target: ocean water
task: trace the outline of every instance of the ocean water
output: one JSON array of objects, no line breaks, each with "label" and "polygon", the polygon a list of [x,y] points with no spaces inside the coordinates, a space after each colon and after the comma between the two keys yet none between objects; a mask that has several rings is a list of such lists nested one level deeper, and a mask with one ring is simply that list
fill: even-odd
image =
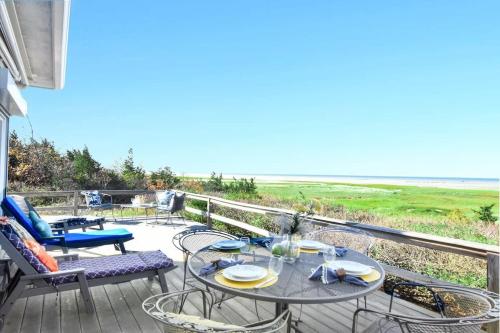
[{"label": "ocean water", "polygon": [[462,189],[477,189],[498,190],[500,185],[500,178],[471,178],[449,177],[422,177],[400,176],[383,176],[351,175],[318,175],[296,174],[231,174],[236,177],[254,177],[258,180],[275,180],[298,181],[323,181],[365,184],[394,184],[414,186],[451,188]]},{"label": "ocean water", "polygon": [[492,184],[500,184],[500,178],[471,178],[449,177],[422,177],[400,176],[383,176],[351,175],[318,175],[296,174],[257,174],[257,176],[267,176],[274,177],[272,176],[283,177],[302,177],[319,178],[323,179],[328,178],[336,179],[343,178],[348,179],[371,180],[399,180],[404,181],[409,180],[413,181],[430,182],[434,182],[438,181],[443,182],[461,182],[459,183],[468,182],[478,182]]}]

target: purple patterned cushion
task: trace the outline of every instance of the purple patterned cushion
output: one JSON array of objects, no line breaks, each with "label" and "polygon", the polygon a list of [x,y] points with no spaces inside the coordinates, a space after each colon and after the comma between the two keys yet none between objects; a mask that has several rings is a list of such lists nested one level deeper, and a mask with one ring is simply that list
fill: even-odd
[{"label": "purple patterned cushion", "polygon": [[[66,270],[80,268],[85,268],[85,274],[88,279],[93,279],[114,276],[118,276],[164,268],[168,268],[173,266],[173,261],[159,250],[154,251],[134,253],[123,255],[108,256],[102,257],[82,259],[73,261],[64,261],[59,263],[59,270]],[[59,284],[77,281],[75,276],[67,276],[55,279],[54,283]]]},{"label": "purple patterned cushion", "polygon": [[38,273],[48,273],[50,272],[46,266],[42,263],[40,261],[29,248],[27,248],[22,240],[9,224],[6,225],[0,224],[0,229],[3,234],[12,244],[23,256],[35,269]]}]

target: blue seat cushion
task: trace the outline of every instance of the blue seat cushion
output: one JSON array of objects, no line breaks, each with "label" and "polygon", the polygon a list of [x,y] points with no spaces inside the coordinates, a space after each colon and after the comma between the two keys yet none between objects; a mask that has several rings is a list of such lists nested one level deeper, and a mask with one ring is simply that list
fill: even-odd
[{"label": "blue seat cushion", "polygon": [[32,222],[34,227],[39,233],[41,237],[49,237],[53,236],[52,230],[49,224],[38,216],[38,214],[34,211],[29,211],[29,216]]},{"label": "blue seat cushion", "polygon": [[[133,234],[126,229],[122,228],[117,229],[113,229],[93,231],[86,232],[80,233],[68,233],[64,234],[64,242],[67,247],[75,247],[96,246],[99,244],[112,244],[119,241],[127,241],[133,239]],[[52,239],[44,239],[42,243],[49,245],[60,245],[60,241],[57,237]]]},{"label": "blue seat cushion", "polygon": [[[88,280],[92,279],[115,276],[120,276],[165,268],[169,268],[174,266],[173,260],[159,250],[157,251],[151,251],[134,253],[130,254],[81,259],[73,261],[63,261],[59,263],[59,270],[69,270],[79,268],[85,268],[85,274]],[[60,278],[54,279],[54,283],[59,284],[77,281],[75,276],[65,276]]]}]

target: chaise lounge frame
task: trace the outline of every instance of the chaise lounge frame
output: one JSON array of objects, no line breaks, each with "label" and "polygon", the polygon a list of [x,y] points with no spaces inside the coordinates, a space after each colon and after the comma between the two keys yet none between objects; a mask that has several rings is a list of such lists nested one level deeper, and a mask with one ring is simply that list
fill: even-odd
[{"label": "chaise lounge frame", "polygon": [[[18,269],[8,286],[5,294],[0,304],[0,332],[7,316],[17,299],[34,296],[60,292],[70,290],[80,290],[83,299],[88,312],[94,312],[94,306],[89,287],[127,282],[138,279],[146,278],[151,279],[158,277],[162,292],[168,292],[168,286],[165,274],[178,266],[174,265],[170,267],[122,275],[92,279],[87,279],[85,275],[85,268],[80,268],[47,273],[43,274],[38,272],[11,243],[4,234],[0,232],[0,246],[18,267]],[[62,284],[54,286],[45,280],[58,277],[76,274],[76,281]],[[78,254],[64,254],[55,257],[58,261],[63,260],[78,260]]]}]

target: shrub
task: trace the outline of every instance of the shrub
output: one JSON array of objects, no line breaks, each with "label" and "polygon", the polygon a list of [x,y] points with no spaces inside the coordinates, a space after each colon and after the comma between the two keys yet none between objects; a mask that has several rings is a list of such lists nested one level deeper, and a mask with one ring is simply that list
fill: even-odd
[{"label": "shrub", "polygon": [[200,180],[196,179],[186,179],[181,182],[179,186],[181,189],[187,192],[199,193],[203,193],[204,189],[204,182]]},{"label": "shrub", "polygon": [[452,209],[447,215],[447,219],[451,222],[462,224],[466,224],[470,221],[469,220],[462,210],[458,209]]},{"label": "shrub", "polygon": [[492,223],[498,220],[498,218],[497,217],[493,215],[493,210],[494,204],[490,204],[492,205],[488,205],[482,206],[478,209],[480,210],[473,210],[479,220],[483,222]]},{"label": "shrub", "polygon": [[225,192],[230,193],[242,193],[250,195],[257,195],[257,187],[255,183],[254,182],[254,178],[250,178],[250,181],[245,178],[237,179],[233,177],[233,181],[229,183],[225,184],[224,189]]},{"label": "shrub", "polygon": [[212,172],[210,177],[209,180],[204,183],[204,190],[208,192],[224,192],[225,188],[224,186],[222,174],[217,175],[215,172]]},{"label": "shrub", "polygon": [[175,174],[169,167],[164,167],[159,169],[159,170],[155,172],[151,172],[151,174],[148,180],[148,189],[153,190],[162,190],[171,189],[179,185],[180,180]]}]

